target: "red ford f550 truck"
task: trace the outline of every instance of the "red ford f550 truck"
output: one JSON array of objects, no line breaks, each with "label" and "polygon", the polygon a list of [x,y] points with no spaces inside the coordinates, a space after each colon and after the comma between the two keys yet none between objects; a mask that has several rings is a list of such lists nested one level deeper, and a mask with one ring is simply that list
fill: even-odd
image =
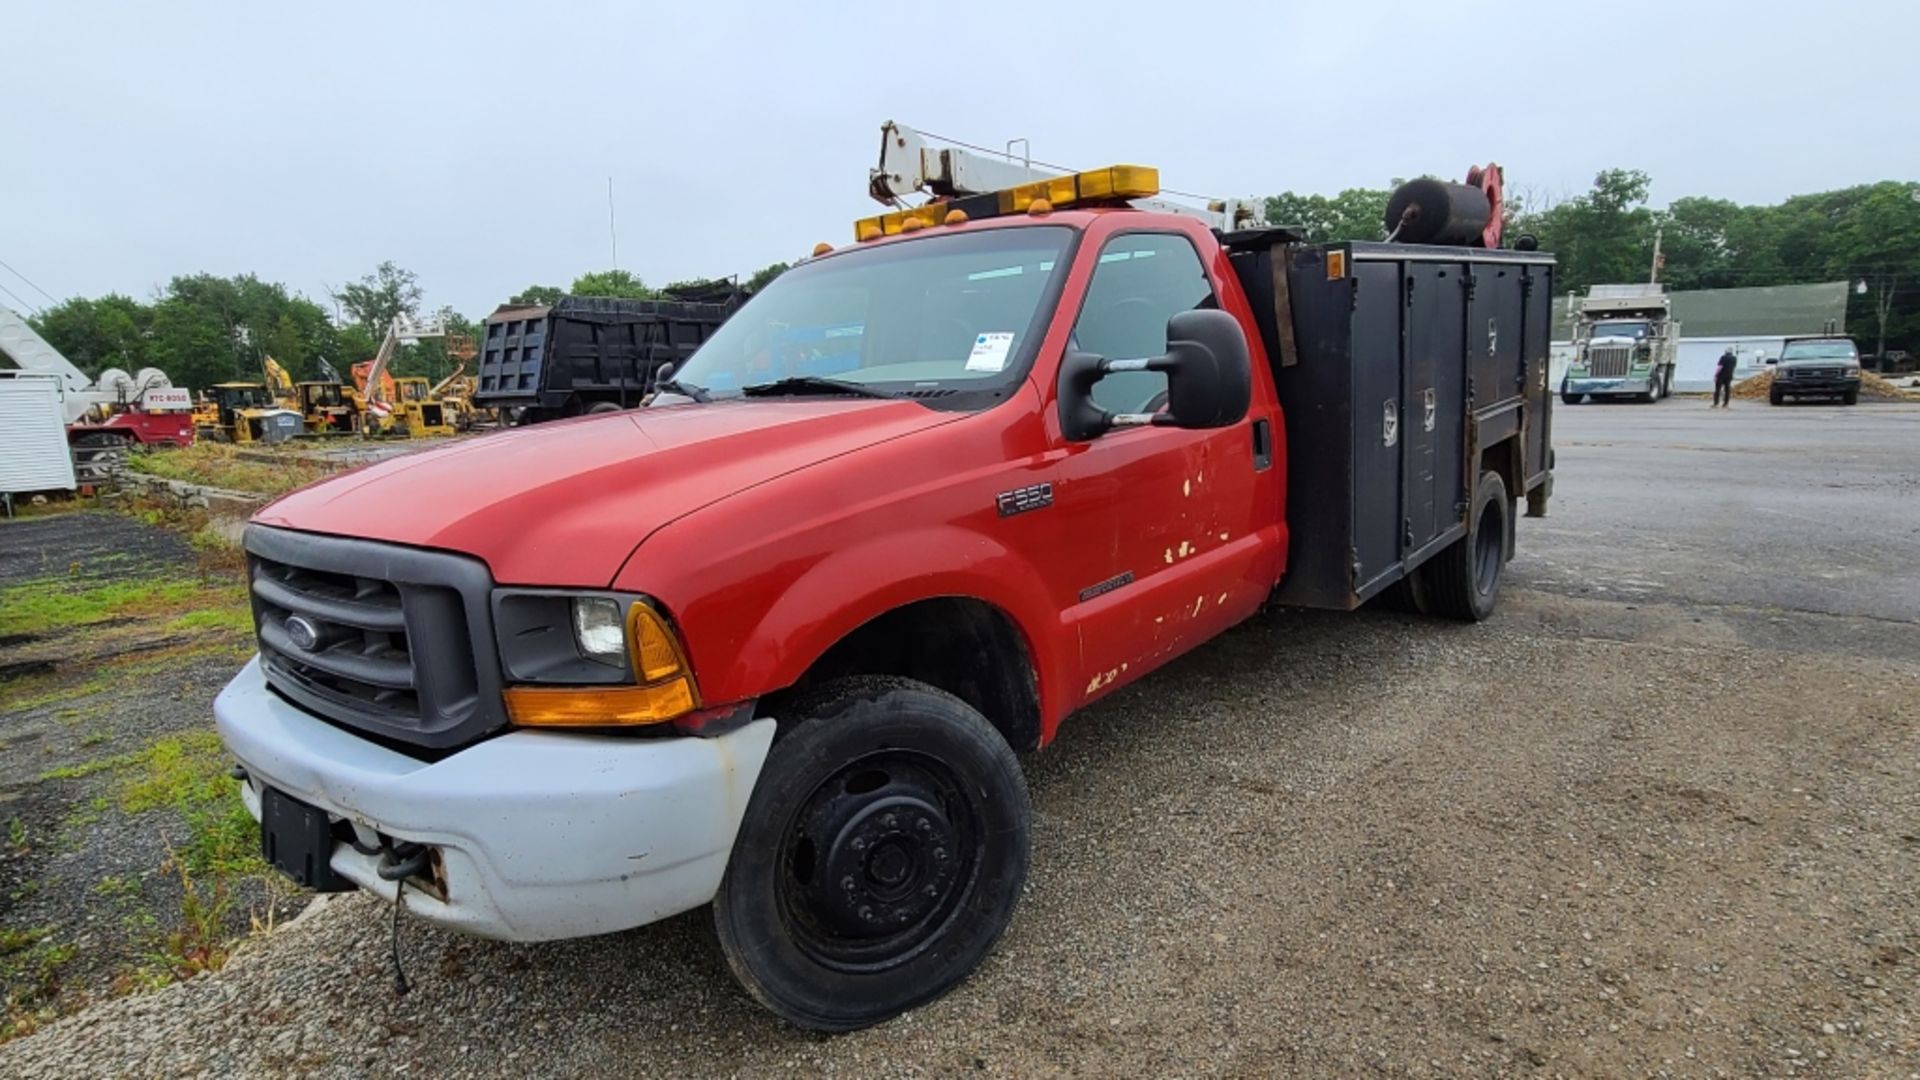
[{"label": "red ford f550 truck", "polygon": [[373,465],[288,495],[259,512],[245,536],[260,652],[217,698],[216,718],[273,863],[316,890],[367,888],[433,923],[520,942],[620,931],[709,903],[730,965],[755,998],[802,1027],[841,1031],[874,1023],[943,994],[978,965],[1010,921],[1029,865],[1029,802],[1016,754],[1047,745],[1065,718],[1274,603],[1350,609],[1391,588],[1430,612],[1478,620],[1492,612],[1520,501],[1541,515],[1550,487],[1548,361],[1552,260],[1541,253],[1431,244],[1306,244],[1284,229],[1217,230],[1196,216],[1153,208],[1154,170],[1120,166],[980,192],[948,177],[940,202],[858,223],[859,241],[803,262],[756,296],[674,373],[652,406],[490,435]]}]

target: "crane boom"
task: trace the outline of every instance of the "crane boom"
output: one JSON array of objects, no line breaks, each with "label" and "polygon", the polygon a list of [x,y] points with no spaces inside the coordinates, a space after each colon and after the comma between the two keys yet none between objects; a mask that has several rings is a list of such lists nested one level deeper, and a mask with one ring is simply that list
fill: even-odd
[{"label": "crane boom", "polygon": [[[882,124],[882,144],[878,163],[869,172],[869,194],[879,202],[892,206],[906,206],[905,196],[918,193],[938,202],[1001,191],[1068,174],[1059,169],[1036,165],[1029,159],[972,150],[957,146],[937,148],[927,144],[930,137],[890,119]],[[1204,209],[1157,198],[1141,198],[1128,201],[1133,207],[1199,218],[1216,228],[1239,229],[1263,224],[1264,204],[1252,199],[1213,200]]]},{"label": "crane boom", "polygon": [[72,395],[91,389],[92,381],[82,371],[35,331],[23,316],[9,308],[0,307],[0,354],[22,370],[53,374],[60,378],[65,394]]},{"label": "crane boom", "polygon": [[444,337],[446,333],[444,320],[437,316],[418,320],[402,312],[391,321],[367,375],[366,394],[369,401],[386,402],[382,376],[390,365],[399,345],[423,338]]},{"label": "crane boom", "polygon": [[1057,175],[1055,170],[1036,169],[1028,163],[1000,159],[957,147],[933,148],[918,131],[890,120],[882,125],[882,144],[879,162],[870,172],[870,194],[880,202],[893,206],[909,194],[918,193],[936,197],[951,197],[986,193]]}]

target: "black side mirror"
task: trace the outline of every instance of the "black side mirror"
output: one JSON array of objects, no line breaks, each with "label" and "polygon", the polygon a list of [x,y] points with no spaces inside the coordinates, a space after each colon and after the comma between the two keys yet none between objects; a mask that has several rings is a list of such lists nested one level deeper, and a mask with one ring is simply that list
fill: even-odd
[{"label": "black side mirror", "polygon": [[[1167,332],[1168,350],[1164,356],[1147,359],[1107,360],[1091,354],[1074,352],[1064,358],[1058,381],[1064,435],[1074,441],[1087,441],[1117,426],[1155,425],[1199,430],[1230,426],[1245,417],[1251,399],[1251,362],[1249,345],[1239,321],[1223,310],[1203,309],[1180,312],[1169,319]],[[1168,380],[1168,406],[1165,412],[1148,414],[1112,414],[1098,406],[1091,397],[1092,387],[1109,373],[1140,370],[1164,372]]]}]

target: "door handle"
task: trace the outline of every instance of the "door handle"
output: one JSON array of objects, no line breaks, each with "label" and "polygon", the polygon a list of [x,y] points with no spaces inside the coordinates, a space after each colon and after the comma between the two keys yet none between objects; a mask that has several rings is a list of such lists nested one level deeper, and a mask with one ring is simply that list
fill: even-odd
[{"label": "door handle", "polygon": [[1267,470],[1272,464],[1272,433],[1270,421],[1264,418],[1254,420],[1252,427],[1252,449],[1255,472]]}]

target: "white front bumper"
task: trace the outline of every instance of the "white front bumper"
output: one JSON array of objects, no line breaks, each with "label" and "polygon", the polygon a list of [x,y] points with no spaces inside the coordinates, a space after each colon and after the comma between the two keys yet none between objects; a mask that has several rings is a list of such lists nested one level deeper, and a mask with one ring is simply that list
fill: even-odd
[{"label": "white front bumper", "polygon": [[[268,691],[256,657],[222,690],[215,703],[216,725],[226,745],[247,771],[242,796],[256,818],[260,817],[260,786],[264,784],[352,823],[364,839],[375,833],[439,849],[445,900],[409,887],[404,903],[416,915],[479,936],[524,941],[586,936],[642,925],[707,903],[716,891],[751,791],[770,747],[776,723],[767,718],[713,738],[636,738],[517,730],[486,740],[437,762],[422,762],[323,722]],[[380,858],[340,842],[329,858],[335,872],[390,900],[397,887],[376,874]]]}]

